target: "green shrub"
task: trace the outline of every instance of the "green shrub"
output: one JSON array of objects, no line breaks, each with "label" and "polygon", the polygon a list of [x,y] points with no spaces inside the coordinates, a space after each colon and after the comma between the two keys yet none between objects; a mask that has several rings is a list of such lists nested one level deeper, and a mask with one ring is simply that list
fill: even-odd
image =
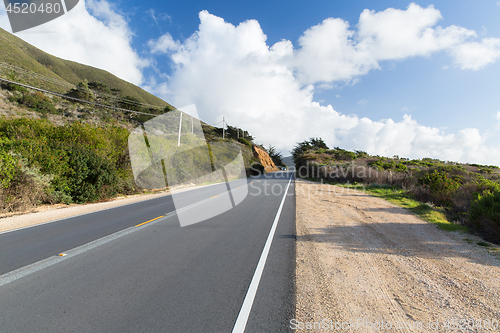
[{"label": "green shrub", "polygon": [[252,148],[252,143],[246,139],[244,138],[238,138],[238,141],[243,144],[244,144],[250,148]]},{"label": "green shrub", "polygon": [[493,241],[498,242],[500,241],[500,190],[493,191],[488,191],[482,194],[478,194],[475,200],[472,202],[469,215],[469,220],[473,226],[481,231],[485,232],[485,237]]},{"label": "green shrub", "polygon": [[444,204],[448,205],[450,203],[450,199],[453,193],[459,188],[461,184],[457,181],[449,177],[447,173],[443,171],[434,170],[434,172],[425,174],[419,178],[419,182],[425,187],[429,189],[434,200],[436,204]]},{"label": "green shrub", "polygon": [[92,202],[115,193],[103,193],[103,189],[109,189],[113,192],[112,188],[117,182],[117,174],[112,165],[103,157],[98,155],[93,151],[78,147],[73,147],[69,152],[69,169],[66,175],[69,181],[70,196],[77,202]]},{"label": "green shrub", "polygon": [[476,175],[476,180],[472,182],[477,185],[478,189],[478,193],[500,191],[500,184],[497,182],[487,179],[480,175]]},{"label": "green shrub", "polygon": [[27,93],[28,91],[25,87],[14,84],[8,83],[6,83],[1,85],[1,88],[4,89],[8,90],[12,92],[17,92],[15,91],[25,94],[23,93]]},{"label": "green shrub", "polygon": [[14,178],[16,174],[19,167],[19,161],[13,155],[6,151],[0,150],[0,186],[4,188],[8,188],[11,182]]},{"label": "green shrub", "polygon": [[44,95],[40,92],[29,94],[24,94],[21,98],[17,99],[18,103],[23,105],[34,110],[42,113],[43,114],[49,113],[56,114],[57,112],[51,100]]},{"label": "green shrub", "polygon": [[13,196],[18,195],[15,189],[17,185],[12,177],[12,159],[6,153],[12,151],[14,157],[19,156],[26,164],[25,176],[23,181],[27,187],[29,182],[44,181],[48,184],[41,187],[45,189],[45,200],[50,203],[96,201],[115,194],[122,189],[129,192],[135,188],[128,185],[132,176],[130,168],[130,162],[128,154],[128,133],[126,129],[112,126],[100,127],[83,124],[77,122],[63,126],[56,126],[44,120],[17,118],[19,119],[0,119],[0,131],[5,137],[0,139],[1,162],[5,167],[0,168],[0,177],[12,190]]},{"label": "green shrub", "polygon": [[253,175],[260,175],[264,174],[265,169],[263,165],[259,162],[253,162],[250,167],[250,174]]},{"label": "green shrub", "polygon": [[85,78],[85,80],[77,84],[77,85],[76,89],[72,89],[65,95],[72,97],[88,101],[94,101],[95,97],[94,93],[90,90],[88,81]]},{"label": "green shrub", "polygon": [[399,164],[396,164],[394,169],[396,170],[394,171],[401,172],[408,172],[408,170],[407,166],[401,163],[397,163]]}]

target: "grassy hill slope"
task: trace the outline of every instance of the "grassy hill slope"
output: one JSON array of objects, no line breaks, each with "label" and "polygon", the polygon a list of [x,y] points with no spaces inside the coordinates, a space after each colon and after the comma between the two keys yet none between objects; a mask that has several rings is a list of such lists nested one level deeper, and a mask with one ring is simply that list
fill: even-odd
[{"label": "grassy hill slope", "polygon": [[[109,72],[89,66],[84,65],[71,61],[61,59],[42,51],[0,28],[0,62],[10,64],[48,77],[75,85],[86,79],[90,82],[98,82],[106,85],[118,91],[121,96],[128,96],[136,98],[141,102],[161,107],[166,107],[168,103],[157,97],[132,84],[117,77]],[[44,89],[51,90],[61,93],[66,93],[68,89],[60,85],[46,82],[41,80],[30,78],[30,83],[34,85],[43,83]],[[6,75],[3,71],[0,75]]]}]

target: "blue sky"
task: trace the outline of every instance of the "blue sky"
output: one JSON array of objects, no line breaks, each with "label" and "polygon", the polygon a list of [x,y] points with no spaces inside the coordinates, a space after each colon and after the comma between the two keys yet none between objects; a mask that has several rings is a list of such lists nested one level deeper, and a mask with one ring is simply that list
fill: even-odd
[{"label": "blue sky", "polygon": [[[213,124],[225,116],[229,124],[247,129],[264,145],[273,144],[286,155],[295,143],[313,136],[323,137],[330,146],[365,150],[372,154],[405,156],[414,158],[429,157],[473,163],[500,164],[500,83],[500,1],[418,1],[413,3],[400,1],[273,1],[269,2],[203,1],[170,1],[86,0],[65,16],[17,36],[52,54],[105,69],[147,90],[179,107],[195,103],[201,119]],[[0,11],[0,27],[10,30],[5,13]]]}]

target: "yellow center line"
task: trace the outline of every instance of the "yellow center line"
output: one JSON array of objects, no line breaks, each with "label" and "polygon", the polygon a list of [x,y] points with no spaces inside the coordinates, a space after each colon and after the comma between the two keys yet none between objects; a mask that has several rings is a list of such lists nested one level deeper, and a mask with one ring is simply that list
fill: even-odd
[{"label": "yellow center line", "polygon": [[220,195],[216,195],[209,198],[210,199],[214,198]]},{"label": "yellow center line", "polygon": [[138,227],[146,224],[161,218],[165,216],[162,216],[164,215],[160,216],[151,220],[144,222],[135,226],[136,227]]}]

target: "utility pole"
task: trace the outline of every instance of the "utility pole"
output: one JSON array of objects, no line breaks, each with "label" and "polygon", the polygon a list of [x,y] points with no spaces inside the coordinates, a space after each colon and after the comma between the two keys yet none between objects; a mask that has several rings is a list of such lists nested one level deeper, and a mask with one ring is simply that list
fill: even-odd
[{"label": "utility pole", "polygon": [[223,115],[223,139],[225,139],[225,118]]},{"label": "utility pole", "polygon": [[182,121],[182,111],[180,114],[179,132],[178,133],[178,146],[180,146],[181,131]]},{"label": "utility pole", "polygon": [[191,120],[192,130],[192,135],[194,132],[194,127],[193,116],[191,116]]},{"label": "utility pole", "polygon": [[239,140],[239,128],[237,128],[237,137]]}]

